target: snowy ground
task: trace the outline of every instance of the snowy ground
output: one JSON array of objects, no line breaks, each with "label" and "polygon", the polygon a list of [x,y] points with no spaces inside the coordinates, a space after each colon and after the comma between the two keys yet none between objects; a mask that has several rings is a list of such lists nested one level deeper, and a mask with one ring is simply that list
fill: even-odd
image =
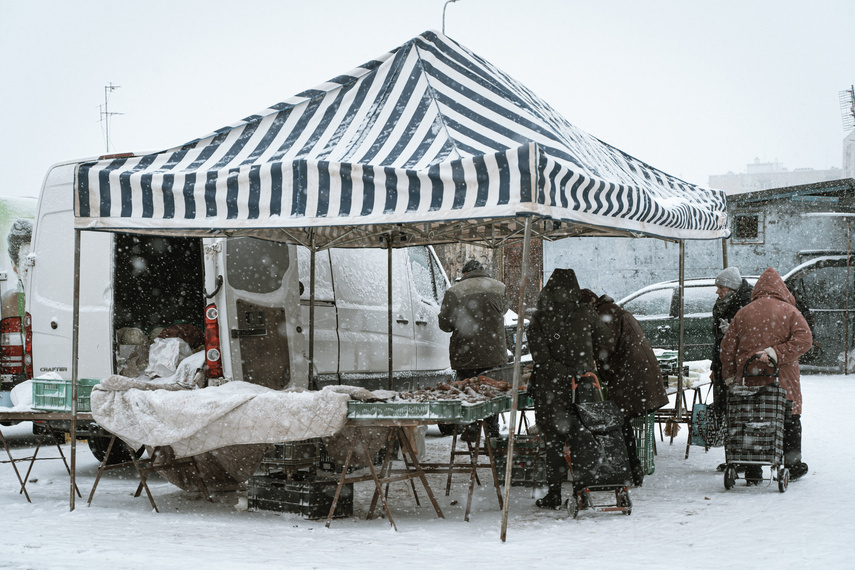
[{"label": "snowy ground", "polygon": [[[27,488],[34,502],[30,504],[20,495],[10,464],[0,464],[0,516],[2,543],[1,568],[229,568],[365,568],[377,566],[432,568],[537,567],[575,565],[610,568],[685,566],[693,568],[722,568],[773,565],[777,568],[853,567],[851,548],[855,532],[855,495],[847,477],[855,472],[855,458],[849,432],[854,424],[847,402],[855,402],[855,376],[805,376],[802,381],[805,405],[803,450],[811,472],[802,480],[790,484],[786,494],[779,493],[776,485],[747,488],[741,480],[728,492],[714,467],[723,460],[723,450],[692,447],[688,461],[684,459],[686,430],[684,426],[673,445],[657,440],[656,473],[646,478],[643,488],[631,490],[634,506],[631,516],[583,511],[575,521],[564,511],[544,511],[534,507],[531,488],[512,487],[507,542],[500,542],[501,513],[492,486],[477,487],[470,523],[462,521],[467,487],[461,475],[448,498],[444,494],[444,478],[430,477],[446,519],[438,519],[422,493],[422,507],[416,509],[404,482],[393,485],[391,503],[399,531],[394,533],[385,519],[364,520],[370,499],[371,483],[357,484],[353,519],[335,519],[328,530],[322,522],[305,520],[295,515],[235,509],[236,495],[221,496],[212,504],[154,477],[150,483],[161,513],[155,513],[144,497],[132,498],[137,483],[131,471],[115,470],[105,474],[90,508],[85,505],[98,465],[85,446],[78,448],[78,482],[84,496],[69,513],[69,482],[59,461],[38,462]],[[36,444],[28,423],[2,429],[18,457]],[[434,458],[447,454],[451,439],[429,431],[428,452]]]}]

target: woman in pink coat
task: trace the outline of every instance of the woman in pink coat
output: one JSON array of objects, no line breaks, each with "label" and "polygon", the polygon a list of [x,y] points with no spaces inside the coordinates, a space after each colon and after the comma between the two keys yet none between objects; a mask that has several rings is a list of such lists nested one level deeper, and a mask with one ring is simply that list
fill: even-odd
[{"label": "woman in pink coat", "polygon": [[[721,350],[722,376],[727,384],[731,385],[742,378],[744,365],[750,357],[757,355],[762,363],[768,363],[770,359],[778,365],[778,380],[793,405],[793,413],[791,421],[785,423],[784,436],[785,463],[790,472],[790,481],[805,476],[809,467],[801,461],[801,426],[800,417],[802,406],[798,358],[812,346],[812,336],[808,323],[796,307],[794,298],[777,272],[770,267],[760,277],[755,284],[750,303],[737,312],[722,341]],[[746,470],[746,479],[750,484],[762,479],[762,466],[750,465]],[[771,377],[750,376],[744,379],[746,385],[758,386],[768,384],[775,380]]]}]

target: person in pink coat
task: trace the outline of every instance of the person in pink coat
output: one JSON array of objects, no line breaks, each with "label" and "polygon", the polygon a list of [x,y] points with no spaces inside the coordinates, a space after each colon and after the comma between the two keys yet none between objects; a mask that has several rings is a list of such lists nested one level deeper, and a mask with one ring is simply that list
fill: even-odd
[{"label": "person in pink coat", "polygon": [[[801,459],[801,423],[802,399],[798,358],[812,346],[812,336],[808,323],[796,307],[795,300],[778,273],[772,268],[768,268],[760,277],[755,284],[750,303],[737,312],[722,341],[721,350],[722,376],[726,384],[730,385],[743,379],[743,368],[750,357],[756,355],[764,365],[774,360],[778,368],[778,381],[793,405],[792,418],[784,425],[784,461],[790,472],[790,480],[796,480],[807,474],[808,467]],[[762,479],[762,466],[752,465],[747,467],[745,477],[749,485]],[[745,384],[751,386],[762,386],[774,381],[774,377],[762,376],[749,376],[744,379]]]}]

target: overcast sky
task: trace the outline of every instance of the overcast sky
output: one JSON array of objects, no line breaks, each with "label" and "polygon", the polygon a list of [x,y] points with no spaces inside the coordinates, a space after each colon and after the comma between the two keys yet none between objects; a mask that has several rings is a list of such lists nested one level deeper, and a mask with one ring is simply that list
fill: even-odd
[{"label": "overcast sky", "polygon": [[[787,169],[841,167],[843,130],[838,94],[855,83],[855,0],[590,0],[461,0],[446,7],[446,34],[528,86],[579,128],[668,173],[706,187],[709,175],[743,171],[754,159],[781,162]],[[99,121],[107,84],[119,85],[109,98],[110,124],[110,150],[140,152],[166,149],[192,140],[354,68],[429,29],[441,31],[444,0],[182,1],[0,1],[0,195],[37,195],[47,169],[53,163],[105,153],[104,123]]]}]

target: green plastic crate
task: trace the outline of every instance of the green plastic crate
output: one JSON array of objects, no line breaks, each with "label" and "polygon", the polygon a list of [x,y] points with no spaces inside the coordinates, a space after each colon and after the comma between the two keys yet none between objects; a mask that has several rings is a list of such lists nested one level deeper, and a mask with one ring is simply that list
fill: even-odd
[{"label": "green plastic crate", "polygon": [[461,417],[461,402],[457,400],[438,400],[427,402],[370,402],[348,401],[348,418],[355,419],[408,419],[441,420],[453,423]]},{"label": "green plastic crate", "polygon": [[[72,391],[71,380],[33,378],[33,409],[45,411],[71,412],[71,395]],[[90,379],[82,378],[78,380],[77,397],[77,412],[91,412],[90,396],[93,387],[100,383],[100,379]]]},{"label": "green plastic crate", "polygon": [[654,473],[655,469],[654,461],[655,449],[654,414],[650,413],[645,416],[634,418],[631,421],[636,439],[637,452],[646,476]]},{"label": "green plastic crate", "polygon": [[488,412],[489,409],[487,401],[483,401],[473,404],[461,405],[461,414],[460,418],[463,423],[470,423],[474,421],[480,420],[492,414]]}]

